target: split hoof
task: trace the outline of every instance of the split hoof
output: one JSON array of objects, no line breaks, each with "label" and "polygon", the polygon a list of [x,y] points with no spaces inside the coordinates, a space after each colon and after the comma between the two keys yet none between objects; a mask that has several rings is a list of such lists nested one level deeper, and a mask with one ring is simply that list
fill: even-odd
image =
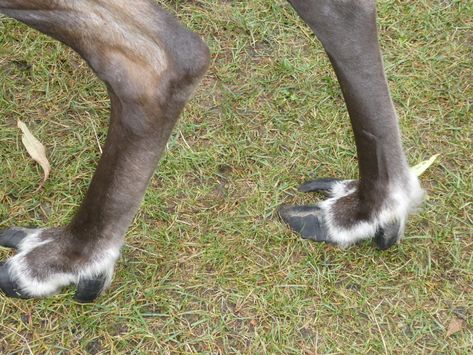
[{"label": "split hoof", "polygon": [[344,248],[357,243],[363,240],[372,239],[377,247],[382,250],[386,250],[401,239],[408,214],[418,206],[422,192],[413,181],[404,185],[390,185],[385,187],[375,204],[367,205],[367,200],[361,197],[358,190],[358,182],[354,180],[344,180],[332,178],[321,178],[302,184],[298,190],[302,192],[324,192],[329,198],[314,205],[307,206],[285,206],[280,208],[279,215],[284,222],[295,232],[305,239],[334,244],[340,247]]},{"label": "split hoof", "polygon": [[[94,278],[86,278],[80,279],[77,285],[77,289],[74,296],[74,300],[80,303],[90,303],[100,296],[105,287],[107,282],[107,278],[106,274],[102,274]],[[27,299],[32,298],[23,292],[17,283],[11,278],[8,263],[0,262],[0,289],[7,297],[14,298]]]},{"label": "split hoof", "polygon": [[79,303],[89,303],[93,301],[107,288],[111,281],[115,262],[119,255],[119,246],[111,246],[105,249],[97,245],[90,245],[88,254],[82,253],[85,245],[75,246],[70,242],[73,238],[65,228],[41,229],[12,228],[0,231],[0,246],[16,249],[16,254],[4,262],[0,262],[0,292],[9,297],[26,299],[47,297],[58,293],[66,286],[73,285],[77,287],[74,298]]}]

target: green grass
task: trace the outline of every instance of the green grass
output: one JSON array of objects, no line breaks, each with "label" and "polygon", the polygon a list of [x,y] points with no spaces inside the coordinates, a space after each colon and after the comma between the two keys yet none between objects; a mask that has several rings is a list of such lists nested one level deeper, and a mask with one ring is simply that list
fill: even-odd
[{"label": "green grass", "polygon": [[[318,41],[284,0],[224,1],[201,0],[197,1],[164,1],[164,6],[207,40],[212,52],[211,68],[185,111],[169,143],[167,153],[153,179],[141,209],[130,230],[111,289],[93,305],[77,305],[71,300],[72,290],[49,299],[21,301],[0,297],[0,353],[190,353],[341,353],[470,353],[473,342],[473,222],[472,115],[472,5],[467,1],[379,1],[379,25],[388,78],[401,123],[405,148],[412,165],[440,152],[441,156],[421,179],[430,197],[420,213],[410,219],[404,242],[385,252],[376,251],[369,242],[344,251],[299,239],[277,220],[275,211],[278,204],[313,202],[315,196],[297,194],[296,185],[316,175],[356,178],[357,169],[355,149],[347,115],[336,79]],[[83,197],[99,156],[97,138],[103,143],[107,130],[108,103],[104,87],[73,52],[62,45],[10,19],[0,18],[0,226],[25,225],[49,226],[66,224]],[[35,191],[42,177],[39,168],[26,156],[15,120],[22,119],[47,146],[53,170],[43,190]],[[463,330],[449,337],[445,336],[451,319],[464,318]],[[0,248],[0,259],[10,255],[8,250]]]}]

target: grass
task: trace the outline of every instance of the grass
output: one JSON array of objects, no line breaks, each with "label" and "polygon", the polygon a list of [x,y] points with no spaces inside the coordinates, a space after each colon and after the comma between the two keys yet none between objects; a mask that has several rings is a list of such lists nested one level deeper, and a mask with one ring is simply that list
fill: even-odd
[{"label": "grass", "polygon": [[[297,194],[296,185],[314,176],[357,177],[356,155],[347,115],[336,79],[319,43],[285,1],[198,1],[163,1],[163,5],[207,40],[212,52],[212,66],[183,115],[169,143],[167,153],[153,179],[141,209],[130,230],[111,289],[93,305],[77,305],[71,299],[72,289],[50,299],[21,301],[0,297],[0,353],[232,353],[440,353],[469,354],[473,343],[473,222],[472,116],[472,4],[464,1],[379,1],[379,25],[387,73],[402,127],[404,143],[411,165],[440,152],[441,157],[421,178],[430,197],[420,213],[410,219],[404,242],[382,253],[368,243],[342,250],[301,240],[277,220],[275,210],[279,204],[313,202],[315,196]],[[0,227],[15,225],[61,225],[67,222],[81,201],[99,156],[98,140],[103,143],[107,130],[108,103],[104,87],[73,52],[62,45],[10,19],[0,17],[0,161]],[[45,144],[54,170],[43,189],[36,192],[42,172],[27,156],[15,125],[21,118]],[[462,331],[446,336],[451,320],[463,319]],[[11,252],[1,248],[0,258],[5,259]]]}]

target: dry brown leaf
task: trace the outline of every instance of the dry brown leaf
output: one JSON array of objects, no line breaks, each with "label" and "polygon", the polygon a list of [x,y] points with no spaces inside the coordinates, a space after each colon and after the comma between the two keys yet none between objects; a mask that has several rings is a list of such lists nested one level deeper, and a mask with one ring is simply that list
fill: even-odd
[{"label": "dry brown leaf", "polygon": [[455,318],[453,319],[452,319],[448,327],[446,336],[448,337],[455,333],[456,333],[462,330],[463,324],[463,320],[459,318]]},{"label": "dry brown leaf", "polygon": [[48,179],[49,175],[51,169],[50,164],[46,156],[46,150],[43,144],[32,134],[28,128],[22,121],[18,120],[17,126],[21,131],[23,133],[22,138],[22,142],[30,156],[34,160],[42,167],[44,174],[43,181],[41,185]]}]

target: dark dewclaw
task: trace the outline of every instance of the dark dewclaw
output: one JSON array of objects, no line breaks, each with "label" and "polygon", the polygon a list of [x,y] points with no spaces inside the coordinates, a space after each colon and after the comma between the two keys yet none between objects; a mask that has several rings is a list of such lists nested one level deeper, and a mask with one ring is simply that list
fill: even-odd
[{"label": "dark dewclaw", "polygon": [[342,179],[330,178],[319,178],[317,179],[305,182],[298,187],[298,191],[303,192],[323,192],[327,194],[331,191],[334,185],[338,182],[343,181]]}]

